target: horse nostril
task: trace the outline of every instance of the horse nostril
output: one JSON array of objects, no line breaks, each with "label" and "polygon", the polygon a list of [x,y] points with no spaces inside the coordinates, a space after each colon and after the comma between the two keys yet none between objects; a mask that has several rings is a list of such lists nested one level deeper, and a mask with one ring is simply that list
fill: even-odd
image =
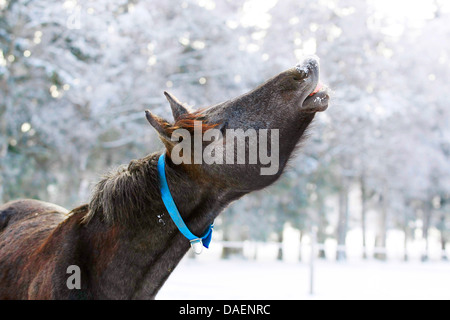
[{"label": "horse nostril", "polygon": [[305,80],[303,79],[307,78],[307,74],[302,74],[298,76],[294,76],[293,79],[293,80],[298,81]]},{"label": "horse nostril", "polygon": [[294,75],[293,79],[297,81],[303,80],[304,79],[308,77],[308,70],[304,69],[306,68],[300,68],[298,67],[296,68],[297,74]]}]

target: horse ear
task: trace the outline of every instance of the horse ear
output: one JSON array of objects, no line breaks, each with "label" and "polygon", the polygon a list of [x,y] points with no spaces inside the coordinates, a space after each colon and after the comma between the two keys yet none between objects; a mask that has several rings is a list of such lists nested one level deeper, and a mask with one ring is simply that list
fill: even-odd
[{"label": "horse ear", "polygon": [[164,94],[169,102],[171,107],[173,116],[175,120],[175,122],[179,120],[183,115],[189,114],[189,112],[183,104],[175,97],[171,94],[164,90]]},{"label": "horse ear", "polygon": [[148,110],[145,110],[146,118],[149,123],[156,129],[160,136],[166,140],[170,140],[170,136],[167,130],[167,129],[170,125],[168,122],[161,118],[153,114]]}]

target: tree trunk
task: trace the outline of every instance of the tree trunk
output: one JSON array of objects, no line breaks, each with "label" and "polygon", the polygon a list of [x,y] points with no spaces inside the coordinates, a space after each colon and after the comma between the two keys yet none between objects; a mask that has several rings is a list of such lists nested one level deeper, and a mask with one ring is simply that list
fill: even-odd
[{"label": "tree trunk", "polygon": [[403,259],[406,263],[409,260],[407,247],[408,235],[408,227],[405,223],[403,230],[404,228],[404,241],[403,245],[404,249],[404,254]]},{"label": "tree trunk", "polygon": [[408,216],[408,210],[405,209],[404,212],[404,220],[403,224],[404,238],[403,249],[404,247],[404,254],[403,259],[405,262],[409,260],[408,251],[407,244],[408,246],[408,237],[410,230]]},{"label": "tree trunk", "polygon": [[283,230],[281,230],[278,235],[279,243],[278,251],[277,256],[277,260],[282,261],[283,259]]},{"label": "tree trunk", "polygon": [[442,232],[441,235],[441,260],[445,261],[449,260],[448,259],[446,252],[446,240]]},{"label": "tree trunk", "polygon": [[[9,102],[10,98],[8,99],[9,92],[7,83],[4,77],[3,79],[0,79],[0,94],[4,100],[0,105],[0,199],[0,203],[4,203],[4,188],[3,173],[5,169],[2,164],[7,155],[9,142],[8,140],[7,125],[7,121],[6,119],[8,107],[11,103]],[[10,72],[13,73],[12,66]],[[12,74],[9,75],[12,76]]]},{"label": "tree trunk", "polygon": [[337,233],[338,246],[336,254],[336,260],[341,261],[346,259],[345,242],[348,225],[348,184],[343,177],[341,184],[341,188],[339,192],[339,213]]},{"label": "tree trunk", "polygon": [[[222,215],[222,223],[221,225],[223,233],[223,242],[230,241],[232,238],[233,240],[240,239],[244,239],[242,233],[236,229],[233,225],[233,218],[232,218],[235,213],[234,208],[230,207],[227,215]],[[222,249],[221,258],[224,259],[228,259],[232,257],[232,256],[236,256],[243,257],[243,248],[229,247],[228,248],[225,243]]]},{"label": "tree trunk", "polygon": [[299,249],[299,257],[298,259],[301,263],[302,259],[302,245],[303,231],[300,230],[299,243],[300,244]]},{"label": "tree trunk", "polygon": [[374,258],[376,259],[385,261],[387,258],[386,250],[387,228],[387,191],[384,187],[384,191],[380,198],[381,206],[381,214],[379,218],[378,233],[375,240],[375,244],[376,250],[374,254]]},{"label": "tree trunk", "polygon": [[319,248],[317,249],[318,253],[317,254],[318,258],[322,259],[326,259],[325,249],[324,245],[327,238],[327,234],[326,234],[325,230],[327,226],[327,220],[326,216],[325,201],[321,194],[319,193],[318,192],[317,199],[319,214],[317,233],[317,243]]},{"label": "tree trunk", "polygon": [[366,192],[365,177],[363,173],[360,178],[361,198],[361,219],[362,235],[363,257],[363,259],[367,259],[366,235],[366,225],[367,203],[367,197]]},{"label": "tree trunk", "polygon": [[431,208],[431,204],[427,201],[424,206],[423,215],[423,238],[425,241],[425,247],[421,259],[422,262],[428,261],[429,257],[429,239],[428,234],[429,236],[429,230],[431,219],[431,212],[432,212]]},{"label": "tree trunk", "polygon": [[326,239],[326,233],[325,231],[327,222],[326,221],[326,217],[325,202],[322,196],[320,194],[318,195],[319,215],[318,227],[317,236],[317,243],[319,244],[318,253],[318,258],[322,259],[326,259],[326,254],[324,246]]},{"label": "tree trunk", "polygon": [[441,217],[440,218],[439,227],[438,229],[440,233],[441,253],[441,260],[445,261],[449,260],[448,259],[446,252],[446,243],[447,241],[445,231],[445,213],[442,213]]}]

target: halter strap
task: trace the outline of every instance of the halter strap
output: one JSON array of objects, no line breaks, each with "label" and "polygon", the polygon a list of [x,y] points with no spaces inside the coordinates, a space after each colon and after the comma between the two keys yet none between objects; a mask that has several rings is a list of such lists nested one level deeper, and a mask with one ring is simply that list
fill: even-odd
[{"label": "halter strap", "polygon": [[184,222],[179,212],[171,194],[167,181],[165,171],[165,152],[159,157],[157,166],[160,185],[161,196],[164,204],[170,216],[180,232],[189,240],[193,249],[196,254],[200,254],[202,250],[202,245],[206,248],[208,248],[211,241],[212,232],[213,228],[213,224],[211,224],[206,232],[203,236],[199,237],[195,236],[189,229]]}]

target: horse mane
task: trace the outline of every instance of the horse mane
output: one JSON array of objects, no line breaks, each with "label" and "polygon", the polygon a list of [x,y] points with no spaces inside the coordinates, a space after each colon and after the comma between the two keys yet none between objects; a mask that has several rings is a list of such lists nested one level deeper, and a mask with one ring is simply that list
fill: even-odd
[{"label": "horse mane", "polygon": [[156,168],[159,153],[153,153],[141,159],[133,160],[127,165],[121,165],[117,169],[107,172],[95,186],[93,190],[89,204],[89,210],[84,217],[82,223],[88,223],[97,215],[106,222],[112,224],[120,224],[127,225],[131,223],[138,226],[144,223],[147,215],[141,213],[152,209],[147,207],[149,203],[153,202],[158,197],[158,178]]}]

